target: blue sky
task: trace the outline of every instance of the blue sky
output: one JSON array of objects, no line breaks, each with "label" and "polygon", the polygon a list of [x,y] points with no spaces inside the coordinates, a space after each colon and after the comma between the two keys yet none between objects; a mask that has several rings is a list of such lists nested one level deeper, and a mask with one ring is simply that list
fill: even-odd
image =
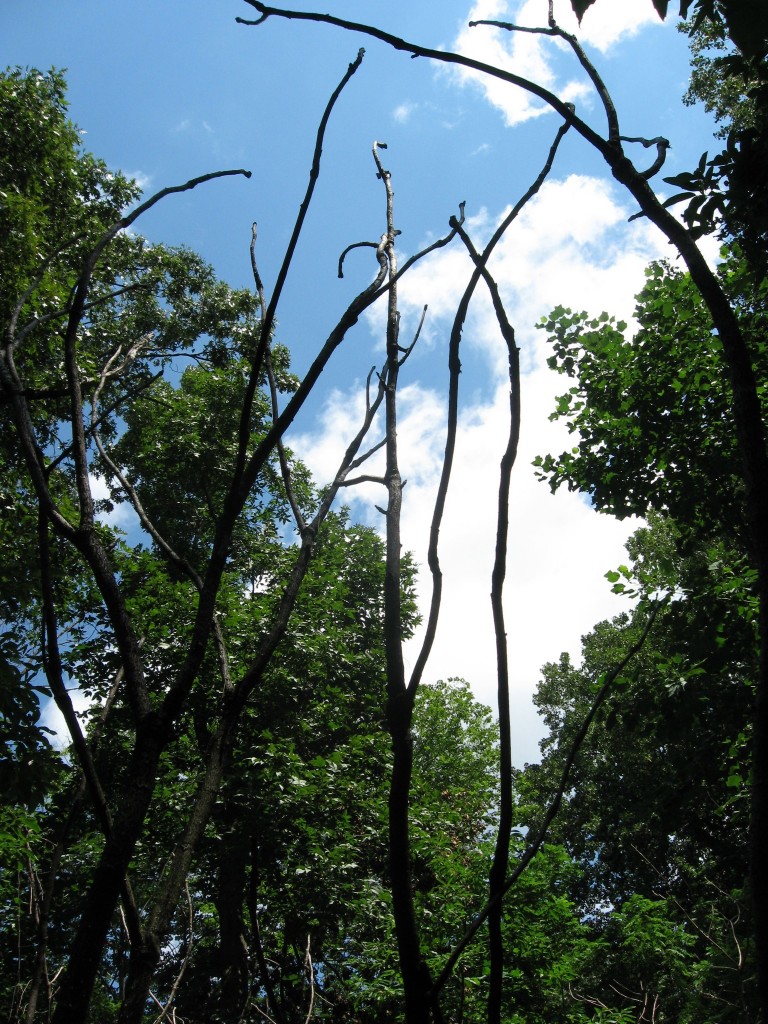
[{"label": "blue sky", "polygon": [[[258,221],[260,270],[269,290],[305,188],[317,123],[329,95],[362,44],[366,60],[339,100],[326,140],[320,186],[277,319],[299,373],[372,269],[368,249],[351,254],[344,282],[336,277],[337,255],[351,242],[378,238],[383,228],[383,197],[369,151],[374,138],[387,142],[402,250],[406,256],[443,231],[463,199],[471,229],[482,240],[540,167],[557,126],[555,116],[536,112],[512,89],[488,91],[449,70],[325,26],[270,20],[259,28],[238,26],[234,18],[255,13],[240,0],[135,0],[129,5],[99,0],[5,0],[0,7],[0,60],[6,64],[68,68],[70,111],[90,151],[143,182],[148,193],[212,170],[246,166],[253,179],[224,179],[166,201],[136,226],[152,240],[196,248],[231,285],[249,285],[250,224]],[[602,575],[623,559],[622,544],[632,526],[598,516],[575,495],[551,497],[529,469],[534,454],[566,445],[561,428],[546,421],[560,383],[542,366],[546,353],[534,323],[556,303],[629,317],[647,260],[669,254],[667,248],[643,222],[626,223],[633,209],[584,142],[566,139],[549,182],[503,244],[494,267],[524,354],[523,433],[512,498],[513,533],[508,580],[508,626],[514,685],[515,761],[534,759],[540,728],[529,704],[539,665],[567,649],[578,655],[579,637],[601,618],[622,610]],[[454,489],[442,534],[446,576],[445,616],[428,677],[465,676],[482,699],[493,704],[494,672],[487,576],[493,541],[494,473],[505,437],[503,357],[485,302],[480,300],[465,331],[463,437]],[[672,22],[659,23],[649,0],[599,0],[581,26],[586,45],[612,91],[625,135],[666,136],[673,142],[665,174],[690,168],[712,143],[709,119],[680,102],[688,80],[687,49]],[[418,42],[505,62],[575,102],[582,116],[602,128],[601,113],[571,56],[546,39],[464,27],[471,17],[536,22],[546,18],[546,0],[446,0],[439,4],[373,0],[323,0],[322,11],[374,24]],[[422,558],[442,442],[446,339],[453,304],[467,277],[467,264],[457,248],[443,251],[402,283],[401,304],[406,335],[425,301],[431,306],[423,341],[407,366],[400,432],[406,488],[405,544]],[[381,356],[382,312],[376,311],[350,337],[292,440],[321,481],[332,469],[341,439],[355,428],[363,376]],[[345,494],[359,518],[377,525],[379,493],[364,490]],[[566,4],[558,0],[555,15],[573,31]]]}]

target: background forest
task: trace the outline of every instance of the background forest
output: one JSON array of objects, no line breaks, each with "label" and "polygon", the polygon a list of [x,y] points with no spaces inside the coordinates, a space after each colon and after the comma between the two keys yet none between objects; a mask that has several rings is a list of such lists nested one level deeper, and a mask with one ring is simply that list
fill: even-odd
[{"label": "background forest", "polygon": [[[764,441],[768,105],[766,12],[748,0],[680,4],[693,54],[689,101],[705,103],[720,125],[722,151],[665,178],[666,140],[623,137],[608,90],[582,47],[543,7],[541,31],[571,49],[596,93],[606,126],[598,133],[571,104],[504,69],[478,69],[549,103],[561,123],[528,190],[481,245],[461,203],[444,232],[418,252],[398,252],[397,205],[384,142],[372,144],[381,220],[377,241],[352,240],[339,260],[340,276],[365,257],[371,272],[299,375],[282,340],[278,306],[312,200],[335,103],[354,83],[363,51],[342,75],[319,123],[306,191],[270,292],[262,281],[255,224],[250,247],[252,287],[229,287],[195,251],[143,238],[140,219],[173,194],[228,187],[248,170],[213,170],[144,198],[137,183],[89,152],[68,109],[65,73],[10,67],[0,77],[0,576],[0,932],[0,999],[8,1022],[368,1022],[529,1024],[757,1022],[768,1008],[768,734],[765,727],[768,662],[768,463]],[[632,323],[558,306],[539,324],[563,387],[551,418],[565,422],[573,444],[537,457],[541,484],[580,492],[605,516],[642,520],[608,579],[628,609],[584,636],[581,660],[565,654],[543,667],[535,701],[547,730],[540,762],[513,769],[503,591],[508,548],[517,543],[508,513],[525,389],[518,346],[493,274],[492,250],[542,186],[565,136],[579,134],[682,256],[648,265]],[[471,299],[483,289],[494,311],[510,383],[490,589],[498,671],[498,708],[485,707],[461,678],[428,683],[424,674],[437,626],[443,582],[438,542],[458,433],[462,335]],[[445,456],[434,503],[428,564],[416,567],[399,534],[408,454],[398,447],[398,405],[423,326],[402,327],[397,295],[410,270],[451,245],[466,253],[471,268],[447,340]],[[291,425],[324,382],[331,357],[376,301],[385,325],[384,353],[365,381],[356,432],[342,438],[330,479],[318,483],[292,448]],[[360,31],[422,59],[454,59],[376,29],[306,12],[314,32]],[[377,485],[379,529],[356,520],[346,499],[354,487]],[[269,21],[296,16],[247,0],[242,31],[265,32]],[[66,746],[40,720],[52,701],[70,733]],[[720,247],[714,271],[695,246],[702,238]],[[432,589],[428,606],[416,600],[419,573]],[[668,199],[656,195],[657,174],[673,189]]]}]

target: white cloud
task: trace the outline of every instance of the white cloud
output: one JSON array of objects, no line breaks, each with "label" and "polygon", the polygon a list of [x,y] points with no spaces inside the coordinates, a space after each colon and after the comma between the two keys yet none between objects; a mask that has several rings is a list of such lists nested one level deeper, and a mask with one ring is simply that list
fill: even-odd
[{"label": "white cloud", "polygon": [[[602,576],[624,560],[623,544],[634,525],[599,516],[576,495],[564,491],[554,496],[534,478],[531,462],[535,454],[568,446],[563,427],[546,421],[558,383],[541,368],[523,381],[523,426],[510,503],[510,548],[505,603],[510,656],[515,762],[535,760],[542,729],[531,703],[541,665],[567,650],[578,659],[581,638],[599,619],[619,613],[623,608]],[[495,707],[496,667],[489,592],[495,540],[499,460],[506,441],[508,401],[506,386],[499,385],[489,403],[471,405],[462,413],[452,486],[440,535],[440,554],[444,586],[440,623],[424,682],[459,675],[469,680],[478,699]],[[413,552],[420,567],[419,604],[426,615],[432,586],[426,556],[431,518],[445,441],[445,403],[436,390],[413,384],[403,389],[398,429],[402,475],[406,478],[402,522],[403,547]],[[291,439],[292,445],[321,481],[335,469],[341,439],[353,434],[362,410],[359,388],[346,395],[338,393],[330,399],[317,432]],[[382,485],[368,484],[344,492],[342,500],[353,505],[355,515],[382,530],[382,518],[374,506],[386,503]],[[411,670],[419,653],[420,634],[406,648],[406,665]],[[382,472],[381,463],[368,471]]]},{"label": "white cloud", "polygon": [[405,101],[397,106],[393,112],[393,119],[396,123],[403,124],[408,122],[417,109],[418,105],[410,101]]},{"label": "white cloud", "polygon": [[[563,427],[548,423],[544,414],[552,405],[553,381],[541,370],[523,380],[523,417],[520,448],[512,480],[508,566],[505,590],[505,617],[508,640],[515,761],[535,760],[542,730],[531,704],[541,665],[567,649],[578,661],[581,636],[599,620],[623,610],[602,575],[624,560],[623,544],[633,525],[599,516],[576,495],[565,491],[554,496],[536,480],[530,463],[537,452],[563,449]],[[508,431],[507,387],[499,386],[490,404],[470,410],[460,433],[454,481],[440,535],[444,593],[441,618],[426,681],[457,674],[469,680],[478,699],[496,705],[496,662],[490,601],[490,577],[494,555],[499,463]],[[421,604],[426,609],[430,586],[424,559],[432,488],[425,486],[406,493],[403,520],[404,546],[414,549],[422,565]],[[418,640],[406,652],[410,667],[416,662]],[[404,463],[409,448],[403,439]]]},{"label": "white cloud", "polygon": [[650,260],[669,255],[669,247],[659,232],[645,221],[627,222],[631,210],[619,200],[620,190],[608,180],[571,174],[566,180],[546,182],[538,195],[524,210],[494,257],[491,270],[514,298],[516,316],[521,325],[535,323],[541,315],[558,304],[597,313],[607,309],[629,320],[634,310],[634,296],[642,285],[644,268]]},{"label": "white cloud", "polygon": [[[139,524],[138,517],[130,504],[126,502],[114,502],[111,511],[98,513],[97,519],[105,525],[117,528],[127,533],[131,528],[138,528]],[[89,478],[93,500],[98,501],[107,499],[111,500],[109,490],[105,480],[101,477],[92,474]]]},{"label": "white cloud", "polygon": [[[621,189],[609,180],[573,174],[565,179],[548,181],[515,221],[495,250],[490,265],[518,334],[525,340],[523,362],[529,370],[541,360],[533,325],[558,304],[599,314],[605,308],[629,321],[634,309],[634,297],[643,282],[643,270],[649,260],[669,255],[669,247],[658,231],[643,220],[626,223],[633,209],[620,202]],[[458,242],[416,266],[402,281],[398,300],[405,323],[414,320],[425,302],[429,304],[426,332],[429,342],[445,335],[446,325],[435,321],[451,318],[471,272],[471,262]],[[506,355],[498,341],[495,318],[484,289],[478,290],[465,336],[467,344],[485,352],[498,376],[505,373]],[[465,228],[477,247],[483,246],[508,210],[493,216],[483,209],[476,216],[467,218]]]},{"label": "white cloud", "polygon": [[[71,742],[71,737],[63,715],[53,699],[49,699],[42,707],[38,725],[51,731],[50,742],[58,749],[69,746]],[[94,701],[75,686],[69,689],[69,694],[76,716],[84,730],[87,722],[87,712]]]},{"label": "white cloud", "polygon": [[194,132],[199,134],[200,129],[208,135],[214,134],[214,130],[210,124],[205,120],[197,121],[187,117],[179,121],[173,128],[173,133],[187,133]]},{"label": "white cloud", "polygon": [[[574,57],[567,75],[558,75],[555,66],[562,51],[570,48],[564,42],[542,34],[517,32],[481,25],[470,28],[465,23],[452,44],[453,51],[527,79],[558,95],[564,102],[591,101],[592,88]],[[578,36],[581,42],[606,53],[621,41],[634,35],[647,25],[660,22],[648,0],[626,0],[597,3],[586,13],[580,29],[568,0],[555,0],[555,19],[563,29]],[[471,84],[483,91],[488,101],[503,113],[507,124],[511,126],[542,115],[551,109],[540,100],[519,88],[466,69],[453,68],[452,73],[460,84]],[[540,0],[527,0],[515,4],[499,0],[477,0],[468,15],[467,21],[495,20],[528,27],[544,27],[543,14],[545,7]]]},{"label": "white cloud", "polygon": [[663,23],[648,0],[621,0],[621,4],[600,0],[587,10],[579,27],[568,0],[555,0],[555,14],[558,24],[567,31],[577,35],[582,43],[592,46],[604,53],[608,52],[619,43],[636,35],[645,28],[653,26],[663,28]]},{"label": "white cloud", "polygon": [[152,175],[146,174],[139,170],[134,171],[126,171],[125,173],[128,178],[136,182],[136,183],[142,191],[146,191],[152,183],[153,179]]}]

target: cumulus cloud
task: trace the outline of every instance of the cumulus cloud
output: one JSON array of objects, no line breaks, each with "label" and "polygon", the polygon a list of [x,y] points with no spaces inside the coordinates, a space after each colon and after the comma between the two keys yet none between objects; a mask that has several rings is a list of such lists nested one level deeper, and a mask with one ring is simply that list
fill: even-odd
[{"label": "cumulus cloud", "polygon": [[403,124],[407,123],[409,121],[416,110],[418,105],[409,101],[405,101],[397,106],[393,112],[393,119],[396,123]]},{"label": "cumulus cloud", "polygon": [[607,53],[618,44],[637,35],[641,31],[650,27],[663,28],[663,24],[651,4],[643,0],[624,0],[619,4],[602,1],[594,4],[586,11],[580,27],[568,0],[555,0],[555,16],[558,24],[567,31],[578,35],[582,43],[592,46],[603,53]]},{"label": "cumulus cloud", "polygon": [[[520,446],[510,495],[510,529],[505,604],[513,708],[514,758],[517,764],[537,758],[537,743],[543,732],[530,702],[542,664],[566,650],[579,659],[581,636],[598,621],[623,609],[602,576],[624,560],[623,545],[633,526],[599,516],[577,495],[565,492],[553,496],[535,478],[530,464],[536,453],[563,448],[562,427],[547,423],[545,413],[552,406],[553,383],[540,371],[525,378],[522,391],[523,417]],[[489,592],[495,544],[499,463],[508,431],[508,391],[500,384],[490,403],[465,411],[456,456],[456,473],[441,534],[441,560],[445,583],[442,613],[427,679],[457,675],[469,679],[478,698],[494,707],[496,700],[496,662]],[[404,544],[413,549],[423,567],[432,488],[425,484],[406,494],[403,521]],[[430,583],[424,566],[420,586],[421,605],[425,608]],[[418,638],[406,652],[410,665],[415,662]]]},{"label": "cumulus cloud", "polygon": [[[538,195],[528,204],[496,248],[490,266],[517,331],[524,333],[523,365],[530,370],[541,361],[540,341],[530,327],[558,304],[597,313],[607,308],[631,320],[635,295],[643,283],[643,270],[649,260],[669,255],[669,248],[658,231],[644,221],[627,222],[633,208],[627,206],[618,186],[606,179],[572,174],[564,179],[546,181]],[[426,334],[430,342],[445,335],[444,320],[451,318],[471,272],[471,263],[461,247],[455,246],[441,251],[420,264],[403,279],[398,299],[404,321],[413,320],[426,302],[429,306]],[[493,311],[483,289],[476,294],[465,343],[484,352],[499,376],[506,372],[506,354],[499,344]],[[476,216],[468,218],[465,228],[480,249],[509,210],[494,214],[482,209]]]},{"label": "cumulus cloud", "polygon": [[[542,730],[530,700],[543,662],[556,659],[564,649],[578,658],[581,638],[599,619],[619,613],[623,607],[602,576],[624,560],[623,544],[635,525],[598,516],[579,496],[565,491],[554,496],[535,477],[530,463],[536,454],[569,446],[563,427],[546,421],[558,383],[541,368],[523,381],[523,426],[510,503],[510,550],[505,601],[509,642],[516,763],[535,760]],[[508,389],[500,382],[489,402],[468,404],[462,412],[452,485],[440,534],[440,554],[444,583],[441,618],[425,682],[458,675],[469,680],[478,699],[494,707],[496,682],[495,652],[489,595],[495,542],[499,463],[508,431]],[[419,606],[427,612],[432,584],[426,562],[430,524],[445,442],[445,398],[436,390],[419,384],[402,389],[398,432],[402,473],[406,480],[402,520],[403,547],[413,552],[420,569],[418,588]],[[352,435],[362,412],[359,388],[330,397],[317,431],[292,440],[292,444],[320,480],[329,478],[339,457],[339,438]],[[343,500],[352,505],[356,517],[382,530],[382,516],[374,506],[385,502],[383,487],[369,483],[344,492]],[[422,634],[418,634],[405,651],[407,668],[415,665]],[[369,471],[382,472],[381,462]]]},{"label": "cumulus cloud", "polygon": [[152,183],[153,179],[152,175],[147,174],[139,170],[133,171],[126,171],[126,177],[135,181],[138,186],[142,191],[146,191]]},{"label": "cumulus cloud", "polygon": [[[576,102],[591,98],[592,90],[575,58],[561,64],[560,58],[569,47],[562,41],[541,34],[514,32],[488,26],[469,27],[465,22],[453,42],[452,49],[466,56],[525,78],[556,94],[565,102]],[[578,35],[581,42],[606,54],[619,43],[659,20],[648,0],[624,0],[620,3],[598,2],[588,11],[579,27],[568,0],[555,0],[555,19],[564,30]],[[549,109],[542,101],[518,88],[467,69],[453,68],[451,72],[459,83],[480,89],[491,104],[502,112],[508,125],[515,125],[547,113]],[[500,21],[528,27],[543,27],[541,0],[514,3],[503,0],[477,0],[467,18],[467,22],[487,20]]]},{"label": "cumulus cloud", "polygon": [[[116,528],[125,533],[139,528],[139,520],[132,506],[127,502],[114,502],[111,511],[103,511],[97,514],[98,521],[105,525]],[[102,501],[111,497],[106,482],[102,477],[93,474],[89,477],[91,488],[91,492],[95,501]]]},{"label": "cumulus cloud", "polygon": [[[58,750],[67,747],[71,742],[72,738],[63,716],[55,702],[51,698],[43,705],[40,716],[39,725],[46,729],[50,730],[50,741]],[[76,687],[72,687],[69,691],[70,698],[76,715],[84,731],[87,723],[87,715],[93,700]]]}]

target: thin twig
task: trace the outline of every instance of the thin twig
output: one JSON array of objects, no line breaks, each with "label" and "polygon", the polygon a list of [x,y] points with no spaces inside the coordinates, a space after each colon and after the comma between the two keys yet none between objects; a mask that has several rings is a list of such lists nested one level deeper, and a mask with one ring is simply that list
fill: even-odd
[{"label": "thin twig", "polygon": [[154,1024],[160,1024],[166,1018],[179,990],[180,984],[189,962],[194,942],[194,916],[191,896],[188,881],[185,881],[185,888],[188,911],[188,927],[189,935],[183,960],[168,997],[160,1015],[155,1019]]},{"label": "thin twig", "polygon": [[[279,464],[285,491],[300,535],[306,525],[303,515],[296,499],[292,484],[291,473],[282,437],[278,436],[276,444]],[[271,339],[268,338],[264,350],[264,364],[270,393],[273,423],[279,418],[278,394],[271,356]],[[250,253],[252,272],[259,302],[261,329],[263,333],[263,320],[265,305],[263,284],[258,269],[255,250],[257,234],[257,226],[254,222],[252,230]]]},{"label": "thin twig", "polygon": [[405,362],[413,350],[420,336],[427,312],[428,307],[425,303],[423,307],[419,322],[416,329],[413,340],[409,346],[405,347],[398,346],[398,351],[403,352],[402,356],[399,360],[399,365],[402,366]]},{"label": "thin twig", "polygon": [[633,137],[621,136],[622,141],[634,143],[639,143],[645,148],[649,148],[655,145],[657,149],[657,155],[655,161],[646,171],[640,172],[641,176],[647,180],[651,178],[663,167],[670,144],[669,140],[660,136],[652,139],[648,139],[641,137]]},{"label": "thin twig", "polygon": [[250,435],[251,410],[260,375],[261,368],[274,324],[277,309],[299,239],[314,193],[319,174],[324,136],[332,111],[342,91],[361,65],[365,51],[361,48],[334,91],[325,108],[318,127],[308,185],[281,265],[269,303],[263,314],[260,337],[252,362],[251,371],[242,408],[238,436],[238,452],[235,465],[234,480],[236,486],[247,471],[247,452]]},{"label": "thin twig", "polygon": [[354,249],[363,247],[367,247],[377,249],[379,243],[366,241],[361,241],[349,245],[344,249],[339,258],[338,265],[338,275],[339,279],[343,279],[343,263],[347,254]]},{"label": "thin twig", "polygon": [[308,1010],[305,1019],[304,1024],[309,1024],[313,1013],[315,998],[315,981],[314,968],[311,955],[310,935],[308,933],[305,957],[305,970],[307,970],[309,975],[310,991],[310,997]]}]

